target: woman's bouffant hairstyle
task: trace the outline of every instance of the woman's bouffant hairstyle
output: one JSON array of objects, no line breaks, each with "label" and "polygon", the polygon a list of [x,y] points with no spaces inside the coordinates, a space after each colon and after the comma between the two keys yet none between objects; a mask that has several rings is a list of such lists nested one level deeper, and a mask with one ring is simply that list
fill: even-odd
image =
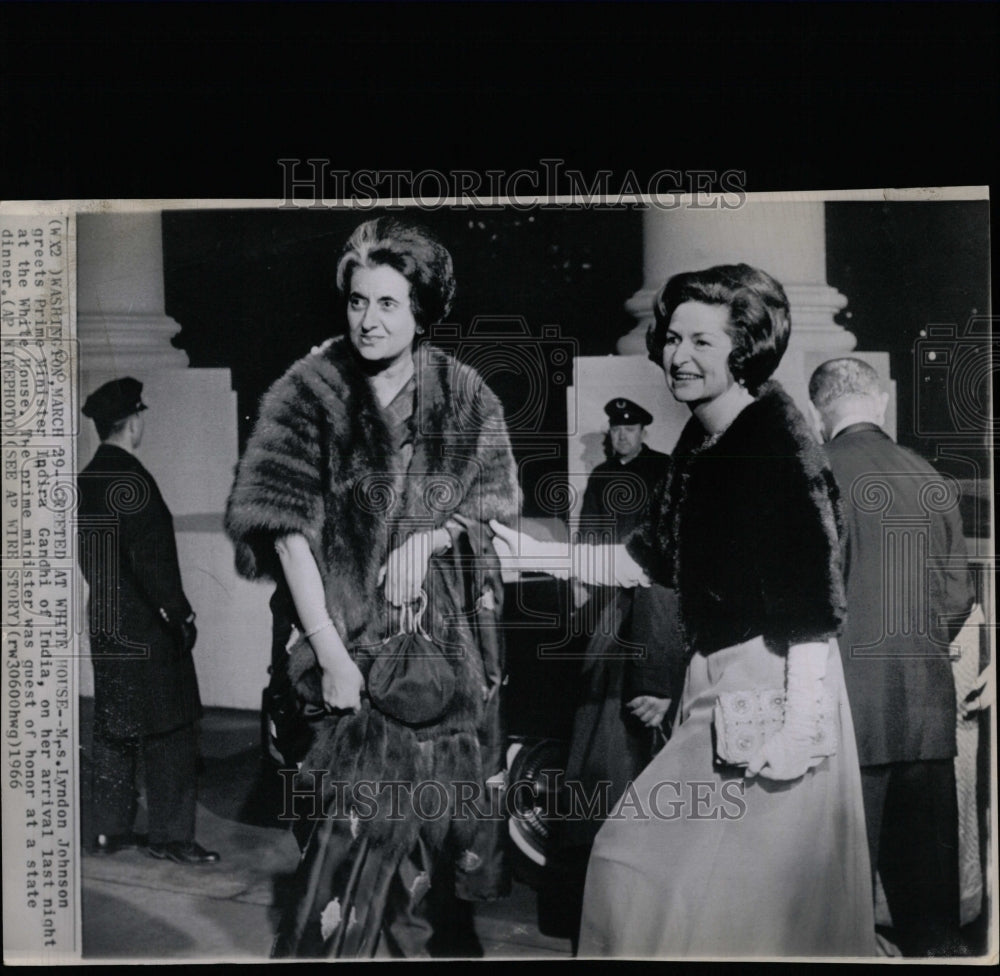
[{"label": "woman's bouffant hairstyle", "polygon": [[368,267],[389,266],[406,278],[410,285],[411,310],[421,331],[431,324],[441,321],[450,311],[455,293],[455,280],[451,255],[436,237],[420,225],[392,217],[382,217],[365,222],[357,227],[346,244],[337,264],[336,279],[338,290],[346,297],[354,270],[360,266]]},{"label": "woman's bouffant hairstyle", "polygon": [[790,307],[785,291],[779,282],[767,273],[745,264],[715,266],[702,271],[681,273],[670,278],[656,296],[654,302],[655,324],[647,331],[647,345],[650,360],[662,367],[666,336],[670,321],[677,307],[689,301],[726,306],[729,311],[728,334],[733,343],[728,365],[733,377],[755,395],[761,386],[775,371],[787,347],[790,330]]}]

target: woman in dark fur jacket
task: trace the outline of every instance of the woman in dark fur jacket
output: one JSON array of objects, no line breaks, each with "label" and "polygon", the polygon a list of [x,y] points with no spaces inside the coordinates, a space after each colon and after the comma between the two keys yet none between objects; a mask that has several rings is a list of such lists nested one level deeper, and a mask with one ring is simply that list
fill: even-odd
[{"label": "woman in dark fur jacket", "polygon": [[478,373],[416,337],[450,310],[455,287],[451,255],[422,227],[381,217],[358,226],[337,263],[337,285],[346,303],[347,335],[328,341],[291,367],[265,394],[227,506],[226,524],[242,575],[275,580],[295,625],[287,649],[287,678],[304,713],[312,716],[312,738],[294,781],[302,859],[272,956],[426,956],[434,950],[433,905],[449,904],[451,915],[459,914],[453,885],[465,898],[502,896],[505,883],[472,810],[486,805],[485,780],[498,769],[502,583],[485,522],[514,516],[520,507],[516,471],[500,403]]},{"label": "woman in dark fur jacket", "polygon": [[[693,413],[676,446],[662,493],[625,548],[651,579],[676,588],[689,663],[671,740],[631,785],[597,836],[588,867],[579,950],[580,955],[645,957],[862,956],[875,954],[871,888],[857,752],[836,641],[846,606],[840,572],[836,486],[817,442],[797,408],[771,376],[786,349],[790,328],[789,305],[782,286],[768,275],[744,264],[673,276],[658,295],[648,342],[651,359],[663,368],[670,392]],[[501,554],[520,548],[519,565],[537,558],[543,546],[495,523]],[[574,554],[569,571],[596,558]]]}]

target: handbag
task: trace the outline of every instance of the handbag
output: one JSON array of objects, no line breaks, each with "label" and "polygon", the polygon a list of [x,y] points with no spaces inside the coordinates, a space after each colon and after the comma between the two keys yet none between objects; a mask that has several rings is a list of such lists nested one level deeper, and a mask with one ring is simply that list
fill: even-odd
[{"label": "handbag", "polygon": [[[715,740],[716,764],[745,766],[768,738],[780,731],[784,723],[785,693],[781,688],[756,688],[720,694],[714,707],[713,718]],[[835,695],[826,691],[817,707],[812,738],[812,758],[824,758],[836,754],[839,745],[837,729],[838,701]]]},{"label": "handbag", "polygon": [[405,724],[417,726],[431,723],[445,714],[454,698],[457,684],[455,670],[450,660],[423,628],[422,619],[427,606],[427,594],[422,590],[416,608],[410,603],[402,608],[399,632],[384,639],[368,674],[367,691],[372,704],[381,712]]}]

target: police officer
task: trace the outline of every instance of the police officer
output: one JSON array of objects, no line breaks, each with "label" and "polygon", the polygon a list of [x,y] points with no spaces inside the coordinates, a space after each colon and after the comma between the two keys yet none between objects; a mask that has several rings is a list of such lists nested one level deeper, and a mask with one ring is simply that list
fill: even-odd
[{"label": "police officer", "polygon": [[[91,852],[105,855],[144,846],[152,856],[185,864],[207,864],[220,858],[194,841],[197,750],[195,723],[202,711],[192,653],[197,635],[194,612],[183,591],[171,515],[153,478],[135,455],[145,429],[141,382],[127,376],[104,384],[87,398],[82,413],[94,421],[101,443],[89,465],[79,474],[78,542],[81,568],[90,588],[89,609],[90,643],[94,671],[93,796],[96,831],[91,840]],[[149,837],[135,834],[136,776],[140,755],[144,763]]]},{"label": "police officer", "polygon": [[652,414],[628,398],[620,397],[608,402],[603,409],[609,418],[608,442],[610,458],[594,468],[588,481],[581,509],[581,524],[594,517],[614,518],[616,541],[621,541],[641,519],[645,503],[666,469],[668,455],[650,448],[644,441],[645,429],[653,420]]}]

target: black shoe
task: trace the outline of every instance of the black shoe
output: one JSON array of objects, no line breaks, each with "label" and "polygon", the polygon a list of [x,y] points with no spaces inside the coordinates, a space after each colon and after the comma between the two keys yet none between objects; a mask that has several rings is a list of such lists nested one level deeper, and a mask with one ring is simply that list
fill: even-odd
[{"label": "black shoe", "polygon": [[180,864],[203,864],[214,863],[220,861],[220,856],[217,852],[207,851],[194,841],[186,842],[175,841],[162,844],[150,844],[147,849],[150,855],[158,859],[169,859]]},{"label": "black shoe", "polygon": [[114,854],[122,850],[133,850],[148,847],[148,836],[131,832],[113,835],[98,834],[94,840],[91,850],[93,854],[104,856]]}]

